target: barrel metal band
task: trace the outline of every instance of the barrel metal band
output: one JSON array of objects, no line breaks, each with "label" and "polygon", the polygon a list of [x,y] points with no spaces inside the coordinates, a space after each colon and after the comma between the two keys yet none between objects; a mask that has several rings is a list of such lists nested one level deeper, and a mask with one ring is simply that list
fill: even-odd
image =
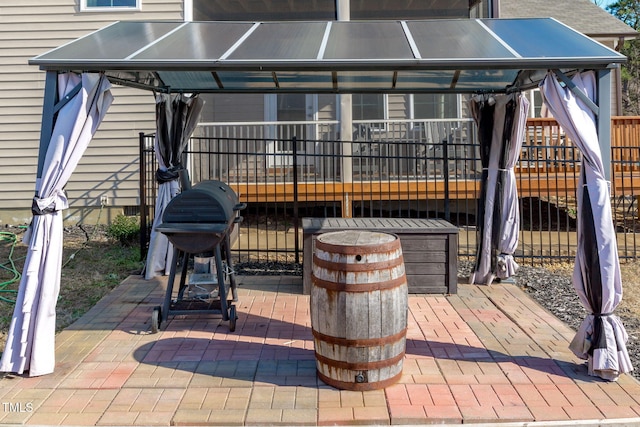
[{"label": "barrel metal band", "polygon": [[399,381],[403,373],[401,372],[390,378],[381,381],[360,383],[354,382],[345,382],[330,378],[318,371],[318,376],[324,383],[339,389],[357,391],[366,391],[379,389],[388,387]]},{"label": "barrel metal band", "polygon": [[315,354],[317,361],[326,365],[337,368],[356,371],[369,370],[376,370],[396,365],[404,358],[405,352],[403,351],[395,356],[384,360],[363,362],[349,362],[332,359],[322,355],[316,352]]},{"label": "barrel metal band", "polygon": [[312,275],[312,284],[317,287],[331,291],[340,292],[364,293],[365,292],[388,290],[396,288],[406,283],[406,276],[402,276],[392,280],[383,282],[361,283],[354,284],[352,283],[338,283],[321,279],[318,278]]},{"label": "barrel metal band", "polygon": [[357,339],[349,339],[327,335],[312,329],[312,333],[315,338],[326,343],[349,347],[370,347],[378,345],[383,345],[392,344],[400,341],[404,337],[406,336],[407,329],[406,327],[399,332],[395,334],[387,336],[375,338]]},{"label": "barrel metal band", "polygon": [[320,238],[316,238],[315,245],[316,249],[320,249],[327,252],[350,255],[354,255],[366,253],[368,254],[373,253],[383,253],[401,249],[401,245],[399,243],[399,238],[394,235],[395,239],[391,241],[378,244],[358,245],[357,244],[351,245],[339,245],[322,241]]},{"label": "barrel metal band", "polygon": [[351,272],[364,272],[382,270],[403,265],[404,261],[402,256],[392,259],[383,261],[366,263],[356,263],[334,262],[325,260],[318,258],[316,254],[314,254],[313,261],[315,266],[331,270]]}]

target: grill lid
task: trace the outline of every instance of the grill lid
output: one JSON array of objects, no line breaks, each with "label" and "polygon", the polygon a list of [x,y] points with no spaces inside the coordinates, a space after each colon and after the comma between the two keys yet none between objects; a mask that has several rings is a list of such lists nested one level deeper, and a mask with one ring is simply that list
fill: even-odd
[{"label": "grill lid", "polygon": [[247,205],[239,203],[236,193],[226,184],[220,181],[204,181],[174,197],[166,207],[162,218],[164,222],[157,226],[156,230],[165,234],[174,246],[183,251],[191,253],[198,253],[210,251],[225,238],[233,227],[234,223],[243,219],[236,213]]},{"label": "grill lid", "polygon": [[224,223],[228,224],[234,221],[237,216],[237,211],[244,208],[244,204],[239,204],[237,196],[233,189],[223,182],[215,180],[201,182],[190,189],[184,191],[172,199],[165,209],[163,216],[163,226],[172,223],[187,224],[202,223]]}]

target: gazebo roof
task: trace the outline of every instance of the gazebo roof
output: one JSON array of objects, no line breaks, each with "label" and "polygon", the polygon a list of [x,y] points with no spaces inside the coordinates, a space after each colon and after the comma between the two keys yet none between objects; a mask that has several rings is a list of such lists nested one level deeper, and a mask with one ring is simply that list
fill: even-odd
[{"label": "gazebo roof", "polygon": [[445,92],[503,92],[535,86],[549,68],[567,71],[610,68],[626,61],[626,57],[551,18],[526,19],[441,19],[437,20],[232,22],[120,21],[31,59],[29,63],[45,70],[104,72],[114,83],[156,91],[215,93],[221,92],[394,93]]}]

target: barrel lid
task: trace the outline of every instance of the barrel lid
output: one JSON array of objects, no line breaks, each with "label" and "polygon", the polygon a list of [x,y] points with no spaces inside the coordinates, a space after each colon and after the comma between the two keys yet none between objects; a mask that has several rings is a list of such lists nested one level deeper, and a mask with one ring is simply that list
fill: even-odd
[{"label": "barrel lid", "polygon": [[375,231],[361,230],[344,230],[342,231],[330,232],[322,234],[317,237],[316,243],[318,243],[326,245],[350,247],[379,247],[383,250],[388,250],[387,246],[398,239],[397,235]]}]

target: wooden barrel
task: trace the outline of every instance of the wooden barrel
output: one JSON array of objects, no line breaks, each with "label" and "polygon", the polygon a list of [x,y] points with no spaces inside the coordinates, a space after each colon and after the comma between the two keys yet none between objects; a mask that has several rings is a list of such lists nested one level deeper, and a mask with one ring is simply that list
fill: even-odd
[{"label": "wooden barrel", "polygon": [[408,290],[400,241],[396,235],[378,232],[350,230],[322,234],[316,239],[313,258],[310,309],[318,377],[327,384],[345,390],[370,390],[384,388],[398,381],[402,374],[403,359],[405,354],[408,304]]}]

